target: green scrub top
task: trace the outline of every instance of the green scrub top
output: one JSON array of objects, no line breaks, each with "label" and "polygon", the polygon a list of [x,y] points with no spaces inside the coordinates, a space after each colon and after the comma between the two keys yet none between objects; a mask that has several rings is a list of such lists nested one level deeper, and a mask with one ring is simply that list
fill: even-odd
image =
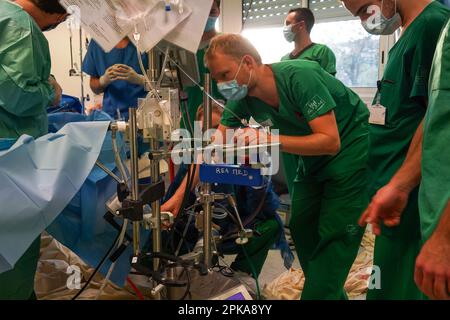
[{"label": "green scrub top", "polygon": [[[187,105],[189,118],[187,115],[185,108],[182,108],[182,117],[180,125],[180,128],[186,129],[190,130],[189,121],[193,129],[194,127],[194,123],[197,111],[199,106],[203,104],[203,91],[197,86],[186,87],[185,91],[187,95]],[[200,79],[199,83],[203,88],[204,84],[204,75],[210,72],[206,67],[204,61],[205,53],[209,46],[209,44],[198,50],[196,55],[199,69]],[[224,100],[224,99],[218,90],[216,81],[212,80],[211,94],[215,99],[219,99]]]},{"label": "green scrub top", "polygon": [[308,60],[315,61],[324,69],[329,73],[336,76],[336,59],[335,55],[331,49],[325,45],[321,44],[313,43],[302,51],[296,55],[292,55],[292,52],[282,57],[281,61],[291,60],[298,59],[304,59]]},{"label": "green scrub top", "polygon": [[37,138],[47,133],[47,116],[46,109],[51,103],[54,98],[54,90],[48,82],[51,66],[48,42],[37,24],[21,7],[8,1],[0,1],[0,138],[17,138],[24,133]]},{"label": "green scrub top", "polygon": [[433,0],[411,24],[391,50],[389,54],[389,59],[385,69],[379,92],[374,100],[374,105],[380,97],[380,102],[386,109],[386,125],[370,125],[370,135],[369,160],[368,164],[369,170],[369,196],[374,195],[378,189],[387,184],[404,162],[412,139],[426,112],[426,107],[420,100],[428,97],[428,82],[432,60],[440,32],[448,19],[450,9]]},{"label": "green scrub top", "polygon": [[272,129],[278,129],[280,135],[295,136],[304,136],[312,133],[309,122],[333,110],[335,114],[341,140],[341,151],[335,156],[307,156],[301,157],[298,173],[298,177],[311,176],[322,178],[343,174],[365,168],[366,163],[367,146],[366,142],[368,133],[368,108],[355,93],[320,67],[317,63],[305,60],[278,62],[271,65],[274,75],[280,102],[278,110],[267,104],[257,98],[248,96],[240,101],[232,101],[228,102],[221,121],[224,126],[231,127],[239,127],[241,123],[235,116],[248,120],[251,116],[259,123],[273,123]]},{"label": "green scrub top", "polygon": [[442,34],[438,44],[430,77],[430,90],[428,111],[425,117],[422,159],[422,179],[419,196],[419,206],[422,228],[422,235],[425,241],[430,237],[440,220],[442,214],[445,209],[450,198],[450,154],[449,150],[450,134],[450,24],[449,20]]}]

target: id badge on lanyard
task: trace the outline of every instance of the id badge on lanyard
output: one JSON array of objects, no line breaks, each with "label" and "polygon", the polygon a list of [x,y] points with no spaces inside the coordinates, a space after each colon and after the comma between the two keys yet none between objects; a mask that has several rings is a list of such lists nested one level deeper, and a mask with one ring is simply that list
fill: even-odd
[{"label": "id badge on lanyard", "polygon": [[381,125],[385,125],[386,123],[386,109],[385,107],[381,105],[381,81],[378,81],[378,90],[376,98],[376,103],[373,105],[369,107],[370,116],[369,118],[369,122],[370,124]]}]

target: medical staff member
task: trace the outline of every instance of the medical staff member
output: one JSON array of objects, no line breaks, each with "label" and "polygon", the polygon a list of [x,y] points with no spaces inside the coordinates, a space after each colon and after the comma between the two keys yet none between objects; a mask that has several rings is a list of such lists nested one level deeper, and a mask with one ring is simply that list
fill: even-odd
[{"label": "medical staff member", "polygon": [[[220,14],[220,8],[221,0],[214,0],[210,12],[204,31],[199,48],[196,54],[199,69],[200,81],[199,83],[203,88],[204,84],[204,75],[209,72],[204,63],[204,58],[205,52],[209,45],[210,40],[217,35],[216,26],[217,21]],[[203,102],[203,92],[200,87],[196,86],[187,87],[184,91],[187,93],[187,112],[186,108],[182,108],[182,117],[180,125],[180,128],[187,129],[193,134],[194,123],[196,114],[199,107]],[[223,99],[217,89],[217,85],[215,81],[212,81],[211,94],[215,99]]]},{"label": "medical staff member", "polygon": [[[285,39],[289,42],[295,42],[295,49],[290,53],[284,56],[281,60],[285,61],[297,59],[304,59],[317,62],[321,67],[329,73],[334,76],[336,75],[336,57],[332,50],[325,45],[312,42],[310,34],[315,23],[315,19],[311,10],[307,8],[298,8],[290,10],[285,20],[285,26],[283,31]],[[285,168],[297,168],[299,159],[299,156],[287,153],[283,153],[283,161]],[[295,175],[290,175],[286,172],[286,178],[288,185],[288,189],[291,195],[292,194]]]},{"label": "medical staff member", "polygon": [[[140,68],[137,54],[137,49],[131,41],[126,37],[119,42],[111,51],[107,53],[93,40],[90,43],[83,64],[82,70],[90,76],[90,87],[95,94],[99,94],[103,93],[103,111],[107,113],[114,119],[128,119],[128,109],[131,107],[138,107],[138,99],[146,97],[147,93],[145,90],[145,79]],[[142,54],[143,65],[148,70],[148,55]]]},{"label": "medical staff member", "polygon": [[332,75],[336,75],[336,59],[335,55],[331,49],[325,45],[312,42],[310,34],[315,23],[315,18],[311,10],[307,8],[290,9],[285,21],[285,26],[283,30],[284,36],[287,41],[295,43],[295,47],[292,52],[284,56],[281,60],[305,59],[315,61],[321,65],[326,71]]},{"label": "medical staff member", "polygon": [[444,29],[438,44],[430,76],[429,103],[424,124],[422,159],[422,177],[419,194],[419,210],[424,244],[416,261],[415,276],[416,285],[430,298],[450,300],[450,152],[449,148],[450,134],[450,87],[449,83],[450,75],[450,20]]},{"label": "medical staff member", "polygon": [[369,159],[369,195],[373,199],[361,218],[361,225],[371,222],[377,235],[374,256],[375,273],[379,270],[380,283],[369,290],[367,299],[419,299],[424,297],[414,282],[414,265],[421,246],[421,238],[418,202],[418,185],[420,181],[420,169],[423,121],[428,105],[428,84],[431,65],[437,42],[441,31],[449,17],[449,9],[436,1],[424,0],[411,1],[407,0],[343,0],[344,4],[355,16],[359,16],[365,29],[372,34],[390,35],[401,27],[401,37],[390,51],[382,80],[378,83],[379,89],[371,108]]},{"label": "medical staff member", "polygon": [[249,41],[239,35],[225,34],[214,38],[205,56],[205,61],[223,96],[229,100],[218,130],[224,135],[227,129],[241,127],[241,119],[249,120],[251,116],[259,123],[272,123],[272,129],[278,129],[281,151],[302,156],[298,168],[287,168],[291,175],[296,175],[292,197],[292,216],[290,222],[291,232],[306,279],[302,299],[347,299],[343,286],[351,266],[357,254],[363,231],[357,224],[360,210],[367,205],[366,182],[366,167],[368,140],[368,109],[356,94],[314,62],[302,60],[263,65],[259,54]]},{"label": "medical staff member", "polygon": [[[47,133],[48,126],[46,110],[48,106],[60,104],[56,92],[60,91],[60,87],[50,75],[51,63],[48,43],[42,31],[50,30],[66,19],[67,15],[66,11],[57,0],[18,0],[14,2],[0,0],[0,140],[8,139],[14,140],[24,134],[37,138]],[[0,299],[29,299],[34,298],[34,278],[38,262],[40,246],[40,238],[37,238],[16,264],[12,270],[0,274]],[[2,204],[3,208],[7,210],[7,204]]]}]

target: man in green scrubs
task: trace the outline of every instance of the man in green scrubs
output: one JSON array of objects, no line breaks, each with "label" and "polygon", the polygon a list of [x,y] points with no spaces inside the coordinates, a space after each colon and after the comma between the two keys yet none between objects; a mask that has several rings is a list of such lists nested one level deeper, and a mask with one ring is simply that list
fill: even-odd
[{"label": "man in green scrubs", "polygon": [[[370,33],[387,35],[402,27],[400,39],[389,52],[389,56],[382,80],[378,84],[379,90],[371,108],[370,127],[369,166],[369,178],[368,191],[372,201],[361,217],[361,224],[371,223],[374,231],[378,236],[375,243],[373,280],[380,279],[381,283],[372,282],[366,299],[421,299],[423,296],[414,282],[414,265],[421,246],[420,223],[418,205],[418,185],[420,181],[420,169],[422,134],[422,123],[428,104],[428,82],[432,60],[440,33],[449,16],[449,9],[436,1],[424,0],[412,1],[408,0],[342,0],[345,5],[355,16],[359,16],[365,29]],[[375,273],[380,269],[380,275]]]},{"label": "man in green scrubs", "polygon": [[311,10],[307,8],[298,8],[290,10],[285,20],[285,26],[283,31],[285,38],[288,42],[295,42],[295,49],[290,53],[285,55],[281,60],[305,59],[308,60],[315,61],[331,75],[336,75],[336,59],[335,55],[331,49],[325,45],[312,42],[310,34],[315,23],[315,19]]},{"label": "man in green scrubs", "polygon": [[[272,123],[272,129],[278,129],[282,151],[302,156],[294,186],[292,198],[293,206],[290,227],[300,261],[306,277],[302,299],[346,299],[344,284],[351,266],[357,254],[363,231],[356,223],[361,211],[367,205],[366,182],[366,166],[368,142],[368,109],[356,94],[314,62],[303,60],[284,62],[268,65],[262,64],[260,55],[248,40],[239,35],[225,34],[214,38],[205,56],[205,60],[213,78],[217,81],[220,92],[229,101],[218,130],[224,136],[227,129],[241,127],[241,119],[249,120],[251,116],[259,123]],[[244,134],[254,129],[246,128]]]},{"label": "man in green scrubs", "polygon": [[[283,31],[285,38],[288,42],[295,42],[295,49],[290,53],[281,58],[282,62],[296,59],[304,59],[317,62],[324,70],[334,76],[336,75],[336,58],[332,50],[325,45],[312,42],[310,34],[315,23],[315,19],[311,10],[307,8],[298,8],[290,10],[285,20],[285,26]],[[282,153],[283,161],[289,193],[292,195],[293,189],[293,184],[300,156],[287,153]]]},{"label": "man in green scrubs", "polygon": [[[204,87],[204,75],[209,72],[204,63],[204,58],[205,52],[209,45],[210,40],[218,34],[215,28],[217,20],[220,15],[220,8],[221,0],[214,0],[200,45],[196,55],[199,69],[200,79],[199,85]],[[197,111],[200,105],[203,104],[203,92],[200,87],[194,85],[185,89],[187,96],[187,112],[186,108],[182,108],[182,117],[180,125],[181,128],[190,130],[189,131],[193,134],[194,123]],[[217,89],[217,85],[215,81],[212,81],[211,94],[215,99],[224,99],[219,93]]]},{"label": "man in green scrubs", "polygon": [[[67,13],[57,0],[18,0],[14,2],[6,1],[0,1],[0,139],[18,139],[23,133],[37,138],[47,133],[47,118],[46,107],[59,104],[56,92],[61,90],[55,80],[50,77],[51,64],[48,43],[42,31],[49,30],[65,20]],[[34,277],[39,256],[40,242],[38,237],[16,264],[12,270],[0,274],[0,299],[28,299],[34,297]]]},{"label": "man in green scrubs", "polygon": [[438,44],[430,76],[429,103],[424,125],[422,157],[422,177],[419,194],[419,207],[424,245],[416,261],[415,280],[418,286],[429,298],[450,300],[450,153],[449,149],[450,133],[450,20],[444,29]]}]

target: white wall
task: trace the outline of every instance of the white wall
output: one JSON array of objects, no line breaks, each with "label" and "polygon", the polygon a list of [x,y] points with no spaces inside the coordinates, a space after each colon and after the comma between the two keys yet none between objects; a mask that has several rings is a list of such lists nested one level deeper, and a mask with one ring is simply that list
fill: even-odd
[{"label": "white wall", "polygon": [[226,33],[240,33],[242,28],[242,0],[222,0],[221,17],[221,26],[220,31]]},{"label": "white wall", "polygon": [[[71,67],[70,50],[70,32],[65,23],[63,23],[53,30],[44,33],[49,43],[52,62],[52,68],[51,72],[55,77],[63,89],[63,93],[69,95],[77,97],[81,99],[81,80],[79,76],[69,77],[69,71]],[[73,38],[72,42],[73,46],[73,58],[78,67],[78,71],[81,67],[80,63],[80,48],[79,31],[77,30],[73,32]],[[84,80],[84,88],[85,96],[89,95],[92,101],[93,99],[93,94],[89,87],[89,77],[85,75]],[[84,43],[85,34],[83,32],[83,58],[87,50],[86,49]],[[90,102],[86,102],[87,105]]]}]

